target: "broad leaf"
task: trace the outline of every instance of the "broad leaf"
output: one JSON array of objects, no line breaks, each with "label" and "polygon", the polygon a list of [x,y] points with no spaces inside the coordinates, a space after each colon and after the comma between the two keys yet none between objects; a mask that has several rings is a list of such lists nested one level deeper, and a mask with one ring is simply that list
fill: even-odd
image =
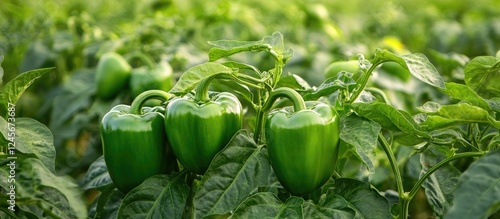
[{"label": "broad leaf", "polygon": [[460,176],[459,183],[454,193],[454,204],[444,218],[447,219],[461,218],[476,219],[485,219],[492,214],[500,209],[500,199],[497,197],[500,193],[500,150],[496,150],[489,153],[472,163],[464,173]]},{"label": "broad leaf", "polygon": [[230,218],[253,218],[257,219],[266,218],[301,218],[303,214],[302,213],[302,205],[305,201],[301,198],[295,197],[291,197],[285,202],[287,203],[282,203],[273,193],[267,192],[262,192],[251,196],[239,205],[238,208]]},{"label": "broad leaf", "polygon": [[258,193],[251,196],[238,206],[232,217],[237,218],[344,218],[348,219],[355,218],[392,218],[388,201],[382,196],[368,183],[359,181],[352,179],[342,178],[336,180],[332,187],[316,204],[310,200],[305,200],[299,197],[292,196],[284,203],[279,200],[273,193]]},{"label": "broad leaf", "polygon": [[121,204],[125,196],[125,195],[118,190],[114,185],[107,185],[102,191],[98,198],[92,204],[89,209],[89,217],[97,219],[103,218],[104,219],[113,219],[118,217],[118,211]]},{"label": "broad leaf", "polygon": [[230,56],[237,53],[248,51],[257,52],[269,50],[273,47],[270,45],[262,41],[247,41],[225,40],[220,40],[218,41],[209,41],[208,43],[214,47],[210,49],[209,54],[209,61],[215,61],[222,58]]},{"label": "broad leaf", "polygon": [[155,175],[145,180],[142,184],[135,188],[126,195],[120,207],[118,214],[119,218],[181,218],[186,204],[189,193],[189,187],[185,180],[185,174],[183,172],[173,175]]},{"label": "broad leaf", "polygon": [[267,155],[267,150],[256,145],[252,138],[246,130],[240,130],[232,139],[225,148],[215,157],[206,173],[204,175],[194,198],[195,214],[195,218],[202,218],[212,215],[221,215],[226,214],[233,210],[254,191],[260,187],[269,187],[277,180],[271,167]]},{"label": "broad leaf", "polygon": [[334,194],[341,196],[349,203],[350,208],[355,209],[356,215],[362,218],[391,218],[392,216],[390,210],[391,209],[387,200],[371,185],[369,183],[347,178],[341,178],[335,180],[334,189],[327,193],[327,197]]},{"label": "broad leaf", "polygon": [[12,104],[16,104],[18,100],[24,91],[38,78],[54,69],[55,68],[41,68],[43,69],[38,69],[25,72],[19,75],[10,81],[4,86],[0,95],[0,104],[3,109],[7,109],[9,103]]},{"label": "broad leaf", "polygon": [[308,82],[299,76],[294,74],[289,74],[291,75],[283,75],[281,76],[279,81],[278,82],[277,87],[288,87],[294,89],[294,90],[303,91],[312,89],[308,83]]},{"label": "broad leaf", "polygon": [[[49,170],[53,173],[55,173],[55,158],[56,154],[55,149],[53,143],[54,140],[51,132],[46,126],[39,122],[33,119],[29,118],[21,118],[15,118],[15,132],[16,136],[14,141],[16,150],[30,157],[35,157],[39,159],[45,166]],[[8,127],[7,122],[4,118],[0,118],[0,127]],[[8,130],[3,128],[0,131],[4,137],[8,136]]]},{"label": "broad leaf", "polygon": [[445,89],[445,85],[443,80],[439,73],[432,63],[428,59],[425,55],[418,53],[398,56],[386,50],[382,50],[378,49],[375,54],[375,57],[372,63],[378,64],[389,61],[397,62],[399,64],[403,67],[409,70],[412,75],[423,82],[435,87]]},{"label": "broad leaf", "polygon": [[459,125],[469,123],[488,123],[495,127],[495,128],[500,129],[500,122],[491,117],[487,111],[479,107],[473,106],[467,103],[459,103],[455,104],[442,106],[441,105],[435,113],[427,112],[431,115],[426,116],[420,124],[421,128],[428,130],[432,130],[444,128],[456,125]]},{"label": "broad leaf", "polygon": [[[430,176],[422,185],[425,189],[425,193],[429,202],[435,213],[442,215],[448,210],[452,203],[453,197],[453,192],[456,187],[461,173],[455,167],[449,164],[443,166],[432,174]],[[429,149],[422,154],[421,153],[420,161],[422,165],[422,170],[420,176],[421,178],[428,170],[428,169],[435,165],[440,161],[446,158],[446,155],[442,153],[435,148],[431,145]]]},{"label": "broad leaf", "polygon": [[453,98],[468,102],[472,105],[479,107],[488,111],[492,110],[488,102],[481,97],[469,87],[465,85],[455,83],[451,82],[447,82],[449,83],[446,83],[446,89],[441,91]]},{"label": "broad leaf", "polygon": [[43,211],[45,215],[57,215],[63,218],[87,218],[87,211],[82,192],[72,178],[68,176],[56,176],[43,165],[40,160],[33,158],[28,158],[19,162],[19,167],[23,167],[16,179],[16,190],[18,199],[27,199],[34,200],[34,202],[20,202],[18,206],[26,211],[35,212]]},{"label": "broad leaf", "polygon": [[327,193],[327,194],[316,206],[313,202],[309,201],[304,203],[304,213],[302,218],[306,219],[311,218],[336,218],[345,219],[360,218],[356,216],[356,210],[352,208],[347,200],[341,196],[336,194]]},{"label": "broad leaf", "polygon": [[198,83],[207,78],[220,74],[234,74],[236,73],[234,69],[230,68],[218,63],[208,62],[195,66],[189,69],[183,73],[173,88],[168,92],[178,95],[183,95],[191,91],[195,88]]},{"label": "broad leaf", "polygon": [[254,52],[266,51],[270,52],[273,56],[280,55],[284,64],[293,54],[293,50],[289,49],[285,51],[283,41],[283,36],[280,32],[276,32],[269,36],[265,36],[262,40],[258,41],[243,41],[229,40],[209,41],[208,43],[214,46],[209,52],[209,61],[215,61],[222,58],[230,56],[237,53],[249,51]]},{"label": "broad leaf", "polygon": [[95,160],[90,166],[84,177],[82,184],[82,188],[86,190],[95,188],[98,189],[102,189],[102,188],[107,186],[113,184],[112,180],[111,179],[105,163],[104,156],[101,156]]},{"label": "broad leaf", "polygon": [[[459,142],[466,146],[472,146],[462,135],[461,133],[453,129],[444,129],[442,130],[435,130],[430,133],[433,138],[433,143],[439,144],[442,145],[453,145],[457,142]],[[454,155],[452,154],[447,154],[447,156],[450,155]]]},{"label": "broad leaf", "polygon": [[284,39],[283,35],[279,32],[274,32],[271,36],[267,36],[262,39],[262,41],[263,41],[271,46],[272,50],[270,51],[273,56],[275,56],[274,52],[275,53],[277,53],[281,57],[283,64],[287,62],[293,55],[293,51],[291,48],[287,49],[285,49],[284,44]]},{"label": "broad leaf", "polygon": [[495,98],[488,99],[486,100],[490,106],[495,112],[500,113],[500,97],[493,97]]},{"label": "broad leaf", "polygon": [[308,100],[312,100],[317,99],[322,96],[326,96],[331,94],[338,90],[344,89],[347,90],[351,90],[356,86],[356,82],[351,78],[352,74],[352,73],[345,72],[341,71],[337,76],[326,79],[317,89],[311,90],[313,92],[309,92],[304,95],[304,99]]},{"label": "broad leaf", "polygon": [[500,60],[494,57],[490,56],[479,56],[471,60],[465,67],[464,71],[465,77],[464,79],[466,84],[479,95],[484,98],[488,99],[500,96],[500,83],[498,83],[498,78],[500,78]]},{"label": "broad leaf", "polygon": [[[96,93],[95,76],[92,70],[87,70],[83,69],[77,71],[72,74],[70,79],[63,84],[63,88],[61,93],[54,97],[52,104],[52,108],[50,118],[50,125],[51,130],[55,130],[62,126],[64,122],[75,116],[74,115],[79,112],[89,108],[92,103],[92,95]],[[55,132],[54,134],[58,135],[60,134]]]},{"label": "broad leaf", "polygon": [[253,103],[253,94],[249,88],[246,85],[240,84],[238,82],[231,80],[218,80],[210,83],[210,89],[211,91],[222,92],[230,92],[236,95],[241,100],[245,100],[249,103]]},{"label": "broad leaf", "polygon": [[249,64],[244,63],[240,62],[228,61],[230,62],[226,62],[222,63],[224,65],[230,68],[242,70],[249,70],[258,74],[259,76],[261,73],[261,71],[256,67]]},{"label": "broad leaf", "polygon": [[431,138],[426,132],[422,131],[420,127],[407,112],[399,110],[388,104],[379,102],[366,103],[362,102],[357,102],[352,104],[352,108],[357,114],[361,116],[369,119],[376,122],[386,129],[393,131],[401,131],[408,134],[414,134],[422,137]]},{"label": "broad leaf", "polygon": [[378,135],[381,129],[381,126],[375,122],[362,118],[353,114],[343,120],[340,138],[344,141],[349,144],[350,149],[366,166],[368,170],[372,173],[374,173],[374,164],[376,160],[375,154],[375,150],[377,143]]}]

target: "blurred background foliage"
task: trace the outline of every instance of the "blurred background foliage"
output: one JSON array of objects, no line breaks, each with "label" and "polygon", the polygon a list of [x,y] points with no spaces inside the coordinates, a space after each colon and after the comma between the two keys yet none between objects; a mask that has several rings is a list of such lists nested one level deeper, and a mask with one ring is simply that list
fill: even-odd
[{"label": "blurred background foliage", "polygon": [[[325,79],[325,70],[329,64],[336,61],[357,59],[359,53],[370,59],[376,48],[384,48],[398,54],[413,53],[424,53],[437,68],[446,81],[463,82],[463,67],[473,56],[494,55],[500,48],[500,0],[423,0],[419,1],[401,0],[376,1],[372,0],[331,1],[267,0],[216,0],[208,2],[203,0],[111,0],[103,1],[57,0],[44,1],[32,0],[1,0],[0,5],[0,55],[5,56],[2,65],[4,72],[2,86],[19,74],[31,69],[56,66],[55,70],[36,81],[24,94],[16,107],[18,117],[32,117],[48,126],[52,131],[57,152],[56,167],[60,174],[69,174],[79,181],[90,164],[102,153],[99,132],[99,119],[116,103],[130,103],[132,98],[127,90],[111,100],[101,100],[95,97],[94,73],[97,62],[101,54],[112,51],[125,55],[140,52],[148,55],[156,61],[165,60],[169,62],[177,77],[190,67],[208,60],[207,52],[211,48],[207,41],[223,39],[244,40],[257,40],[276,31],[283,33],[286,45],[294,50],[294,55],[284,70],[299,75],[312,85],[317,86]],[[409,73],[388,64],[375,72],[370,86],[379,88],[385,91],[393,105],[411,112],[430,99],[439,102],[440,94],[434,90],[413,80]],[[389,171],[387,161],[381,156],[376,175],[367,178],[380,189],[390,188],[393,182],[387,180]],[[273,64],[269,57],[252,54],[243,54],[235,57],[267,70]],[[418,177],[418,162],[408,161],[407,174],[409,178]],[[344,171],[344,175],[362,177],[358,165]],[[398,152],[403,163],[411,151],[403,149]],[[134,68],[145,63],[131,62]]]}]

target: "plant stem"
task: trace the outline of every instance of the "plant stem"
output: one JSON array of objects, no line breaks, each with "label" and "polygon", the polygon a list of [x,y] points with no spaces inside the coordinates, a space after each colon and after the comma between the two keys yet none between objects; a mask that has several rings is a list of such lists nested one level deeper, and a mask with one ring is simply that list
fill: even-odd
[{"label": "plant stem", "polygon": [[273,105],[276,100],[281,97],[285,97],[289,99],[293,104],[294,108],[294,112],[297,112],[306,109],[306,106],[304,100],[301,95],[294,90],[290,88],[286,87],[281,87],[272,91],[267,101],[264,105],[262,109],[265,112],[269,111]]},{"label": "plant stem", "polygon": [[251,87],[258,89],[262,89],[265,87],[259,84],[255,83],[254,83],[244,80],[238,76],[239,77],[233,77],[233,81],[234,79],[237,83],[245,85]]},{"label": "plant stem", "polygon": [[451,157],[449,157],[439,162],[435,165],[430,168],[416,183],[413,187],[408,196],[409,200],[407,201],[409,201],[415,196],[419,189],[427,178],[433,173],[441,167],[446,164],[454,160],[462,158],[467,157],[481,156],[485,154],[485,152],[463,152],[465,153],[460,153],[455,155]]},{"label": "plant stem", "polygon": [[301,95],[294,90],[290,88],[286,87],[283,87],[273,90],[262,107],[257,108],[256,128],[254,136],[255,143],[260,143],[263,127],[264,126],[265,114],[270,111],[276,100],[281,97],[285,97],[289,99],[293,103],[294,107],[294,111],[297,112],[306,109],[306,105]]},{"label": "plant stem", "polygon": [[262,139],[260,139],[262,132],[263,129],[265,112],[262,109],[262,107],[258,107],[256,119],[256,129],[254,135],[254,141],[258,144],[262,143],[259,141]]},{"label": "plant stem", "polygon": [[205,102],[209,101],[208,89],[209,87],[210,82],[215,78],[215,74],[214,76],[209,77],[202,80],[196,87],[196,91],[194,99],[197,102]]},{"label": "plant stem", "polygon": [[279,80],[282,73],[282,68],[283,70],[284,65],[282,61],[282,57],[280,56],[276,59],[275,66],[273,74],[273,78],[272,87],[274,88],[277,84]]},{"label": "plant stem", "polygon": [[402,218],[406,219],[408,216],[408,207],[406,203],[405,203],[408,198],[408,197],[404,190],[402,178],[399,168],[397,164],[397,161],[392,150],[391,145],[390,146],[380,131],[379,136],[379,138],[378,138],[381,145],[389,160],[389,161],[394,173],[397,186],[397,188],[400,200],[400,215],[399,213],[400,218]]},{"label": "plant stem", "polygon": [[142,106],[147,100],[155,98],[164,101],[166,101],[173,97],[174,97],[174,95],[161,90],[148,90],[138,95],[133,101],[130,108],[130,113],[139,115],[141,112]]},{"label": "plant stem", "polygon": [[152,57],[151,57],[140,51],[136,51],[131,54],[125,57],[128,62],[129,62],[136,58],[143,62],[147,67],[151,69],[155,67],[156,64],[155,63]]},{"label": "plant stem", "polygon": [[363,74],[359,80],[359,82],[358,86],[354,91],[353,95],[350,97],[349,102],[349,103],[353,103],[358,97],[362,92],[366,86],[367,83],[370,76],[373,71],[380,63],[373,63],[367,71]]},{"label": "plant stem", "polygon": [[381,89],[373,87],[366,87],[365,90],[372,93],[380,95],[380,98],[381,96],[383,102],[387,104],[391,104],[388,97],[387,96]]}]

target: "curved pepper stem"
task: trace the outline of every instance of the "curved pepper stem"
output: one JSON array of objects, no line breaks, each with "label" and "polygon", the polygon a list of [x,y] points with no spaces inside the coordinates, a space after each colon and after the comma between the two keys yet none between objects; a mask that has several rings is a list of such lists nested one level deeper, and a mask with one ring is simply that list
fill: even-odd
[{"label": "curved pepper stem", "polygon": [[137,114],[137,115],[141,114],[142,105],[148,100],[151,99],[158,99],[162,101],[166,101],[170,99],[176,95],[174,95],[161,90],[148,90],[138,95],[133,101],[130,108],[130,113],[133,114]]},{"label": "curved pepper stem", "polygon": [[195,96],[194,98],[196,102],[202,102],[200,103],[206,102],[210,100],[208,92],[209,86],[211,82],[217,75],[213,75],[202,80],[196,87],[196,91]]},{"label": "curved pepper stem", "polygon": [[307,109],[306,108],[305,101],[299,93],[292,89],[287,87],[281,87],[272,91],[268,100],[265,104],[262,109],[265,112],[269,111],[273,105],[276,100],[280,97],[285,97],[289,99],[293,104],[294,108],[294,112],[296,112]]},{"label": "curved pepper stem", "polygon": [[155,62],[152,57],[149,56],[141,52],[137,51],[131,54],[126,56],[125,59],[126,57],[127,62],[129,62],[134,59],[138,59],[143,62],[146,66],[151,69],[155,67]]}]

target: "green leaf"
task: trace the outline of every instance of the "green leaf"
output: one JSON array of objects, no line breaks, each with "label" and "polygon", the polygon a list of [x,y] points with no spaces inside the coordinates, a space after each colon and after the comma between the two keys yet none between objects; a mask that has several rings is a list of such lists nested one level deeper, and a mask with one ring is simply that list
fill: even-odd
[{"label": "green leaf", "polygon": [[[454,166],[450,164],[446,164],[433,173],[422,185],[425,190],[426,195],[429,203],[435,213],[441,216],[449,209],[452,203],[453,197],[453,192],[456,187],[461,173]],[[422,177],[431,167],[435,165],[442,160],[446,158],[446,155],[441,152],[431,145],[420,157],[420,161],[422,166],[420,177]]]},{"label": "green leaf", "polygon": [[183,172],[173,175],[155,175],[145,180],[142,184],[135,188],[126,195],[120,207],[118,215],[121,218],[181,218],[189,193],[189,187],[184,179],[185,174]]},{"label": "green leaf", "polygon": [[41,68],[43,69],[38,69],[25,72],[20,74],[10,81],[6,83],[2,90],[0,94],[0,103],[3,109],[7,109],[9,103],[12,104],[16,104],[18,100],[24,91],[38,78],[54,69],[55,68]]},{"label": "green leaf", "polygon": [[498,83],[498,78],[500,78],[500,60],[494,57],[490,56],[480,56],[473,59],[465,66],[464,71],[465,79],[465,84],[473,90],[479,95],[484,98],[488,99],[500,96],[500,83]]},{"label": "green leaf", "polygon": [[[433,143],[439,144],[442,145],[453,145],[457,142],[459,142],[463,144],[463,145],[472,146],[462,135],[461,133],[453,129],[445,129],[441,130],[435,130],[430,133],[433,138]],[[446,156],[450,156],[454,154],[450,154]]]},{"label": "green leaf", "polygon": [[238,206],[231,218],[254,218],[256,219],[265,218],[341,218],[351,219],[356,214],[354,210],[350,208],[349,203],[341,196],[334,194],[326,196],[316,205],[310,200],[306,201],[302,198],[293,196],[287,199],[286,203],[281,202],[273,193],[263,192],[251,196]]},{"label": "green leaf", "polygon": [[183,73],[173,88],[168,92],[178,95],[183,95],[191,91],[195,88],[198,83],[207,78],[220,74],[235,74],[236,72],[235,70],[218,63],[207,62],[202,64],[195,66],[189,69]]},{"label": "green leaf", "polygon": [[208,43],[214,47],[209,51],[209,61],[215,61],[222,58],[230,56],[237,53],[249,51],[254,52],[268,51],[274,56],[276,57],[276,55],[281,56],[282,62],[285,63],[293,54],[293,50],[289,49],[285,51],[283,41],[283,36],[280,32],[276,32],[271,36],[265,36],[262,40],[258,41],[245,41],[229,40],[209,41]]},{"label": "green leaf", "polygon": [[500,134],[499,136],[497,132],[497,135],[492,138],[488,145],[488,148],[493,149],[499,149],[500,147]]},{"label": "green leaf", "polygon": [[375,189],[368,183],[346,178],[336,179],[332,187],[326,194],[321,197],[317,204],[309,200],[305,201],[303,198],[292,196],[283,204],[273,193],[258,193],[251,196],[241,203],[235,211],[232,217],[237,218],[344,218],[348,219],[355,218],[392,218],[388,201]]},{"label": "green leaf", "polygon": [[327,193],[327,195],[316,205],[310,201],[304,202],[304,216],[301,218],[338,218],[345,219],[360,218],[364,217],[356,217],[356,212],[350,205],[350,203],[341,196],[336,194]]},{"label": "green leaf", "polygon": [[341,178],[335,180],[334,188],[327,193],[326,198],[333,194],[341,196],[349,203],[349,207],[356,211],[356,216],[359,216],[359,218],[392,218],[391,212],[391,208],[388,202],[371,184],[353,179],[345,178]]},{"label": "green leaf", "polygon": [[276,56],[272,53],[275,53],[281,56],[281,60],[284,64],[285,63],[293,56],[293,51],[291,48],[287,49],[285,49],[284,44],[284,39],[283,35],[279,32],[274,32],[271,36],[267,36],[262,39],[264,42],[271,46],[272,50],[270,51],[273,56]]},{"label": "green leaf", "polygon": [[374,60],[371,63],[378,64],[389,61],[397,62],[399,64],[403,67],[409,70],[412,75],[423,82],[435,87],[445,89],[444,81],[437,70],[434,66],[428,59],[425,55],[419,53],[403,55],[399,56],[392,53],[386,50],[377,49]]},{"label": "green leaf", "polygon": [[267,218],[302,218],[302,205],[304,201],[302,198],[296,197],[290,197],[284,204],[277,198],[275,194],[268,192],[261,192],[248,197],[245,201],[241,203],[230,218],[252,218],[256,219]]},{"label": "green leaf", "polygon": [[261,71],[256,67],[249,64],[238,62],[232,61],[227,62],[221,63],[224,65],[230,68],[242,70],[249,70],[258,74],[259,76],[261,73]]},{"label": "green leaf", "polygon": [[18,203],[18,207],[31,212],[38,212],[43,211],[45,215],[55,215],[62,218],[86,218],[87,214],[86,205],[83,198],[83,193],[71,177],[67,176],[56,176],[43,165],[40,160],[33,158],[28,158],[19,162],[18,167],[20,168],[16,177],[16,185],[17,199],[30,200]]},{"label": "green leaf", "polygon": [[425,104],[417,108],[418,110],[422,112],[429,113],[427,114],[432,114],[437,112],[441,106],[441,104],[435,102],[429,101],[425,103],[423,103]]},{"label": "green leaf", "polygon": [[[16,118],[14,123],[10,123],[15,125],[15,147],[17,151],[31,157],[39,158],[48,170],[55,174],[55,158],[56,154],[54,145],[53,144],[54,139],[51,132],[46,126],[39,122],[33,119],[29,118],[24,118]],[[8,127],[8,124],[6,120],[0,117],[0,127]],[[8,131],[6,128],[2,128],[0,131],[4,137],[8,136]]]},{"label": "green leaf", "polygon": [[218,41],[208,41],[209,44],[216,47],[211,48],[208,54],[209,56],[209,61],[215,61],[222,58],[230,56],[237,53],[248,51],[257,52],[269,50],[271,49],[271,45],[267,44],[262,41],[247,41],[225,40],[220,40]]},{"label": "green leaf", "polygon": [[445,216],[445,219],[461,218],[476,219],[485,219],[492,214],[500,209],[500,200],[497,195],[500,194],[500,150],[495,150],[487,154],[471,164],[468,168],[460,177],[458,185],[454,192],[453,205]]},{"label": "green leaf", "polygon": [[375,154],[375,150],[377,143],[378,135],[381,129],[381,126],[375,122],[362,118],[353,114],[343,120],[342,125],[342,130],[339,137],[349,145],[350,149],[366,166],[370,173],[374,173],[374,164],[376,160]]},{"label": "green leaf", "polygon": [[487,111],[479,107],[473,106],[467,103],[459,103],[457,104],[447,105],[439,107],[435,113],[430,113],[420,124],[422,128],[428,130],[432,130],[444,128],[456,125],[471,123],[488,123],[495,127],[495,128],[500,129],[500,122],[491,117]]},{"label": "green leaf", "polygon": [[257,146],[250,135],[247,130],[242,130],[237,133],[223,150],[215,157],[207,171],[202,178],[198,189],[194,198],[195,214],[195,218],[202,218],[212,215],[222,215],[228,213],[233,210],[246,198],[259,187],[269,187],[277,180],[271,167],[267,155],[267,150]]},{"label": "green leaf", "polygon": [[312,89],[309,83],[299,76],[294,74],[291,74],[287,75],[283,75],[281,76],[279,81],[278,82],[277,87],[288,87],[294,89],[294,90],[303,91]]},{"label": "green leaf", "polygon": [[441,91],[444,93],[448,95],[453,98],[461,100],[471,104],[472,105],[482,108],[488,111],[492,110],[488,102],[481,97],[474,91],[469,87],[465,85],[455,83],[451,82],[447,82],[449,83],[446,83],[446,89]]},{"label": "green leaf", "polygon": [[304,97],[305,100],[312,100],[317,99],[322,96],[326,96],[331,94],[338,90],[344,89],[348,90],[352,90],[356,85],[356,82],[351,78],[352,74],[347,72],[341,71],[335,77],[331,77],[327,79],[316,89],[311,92],[305,94]]},{"label": "green leaf", "polygon": [[101,189],[113,183],[111,179],[105,163],[104,156],[101,156],[95,160],[90,166],[85,175],[82,184],[82,188],[85,190],[97,188],[95,189]]},{"label": "green leaf", "polygon": [[376,122],[386,129],[393,131],[401,131],[408,134],[414,134],[426,138],[430,138],[429,134],[421,130],[420,126],[413,119],[407,112],[399,110],[388,104],[379,102],[366,103],[364,102],[357,102],[352,104],[352,108],[357,114],[361,116],[369,119]]},{"label": "green leaf", "polygon": [[121,204],[125,196],[125,195],[118,190],[114,185],[110,184],[103,189],[97,199],[92,204],[89,209],[89,217],[97,219],[104,218],[104,219],[113,218],[118,218],[118,211]]},{"label": "green leaf", "polygon": [[486,101],[495,112],[500,113],[500,97],[493,97],[495,98],[487,99]]},{"label": "green leaf", "polygon": [[[57,128],[62,126],[64,122],[72,118],[75,114],[88,108],[92,103],[92,95],[94,95],[96,91],[94,70],[78,70],[71,75],[70,79],[63,84],[63,88],[61,93],[54,97],[52,104],[49,127],[53,130],[57,130]],[[57,136],[59,133],[54,132]],[[67,127],[63,127],[64,130]]]}]

